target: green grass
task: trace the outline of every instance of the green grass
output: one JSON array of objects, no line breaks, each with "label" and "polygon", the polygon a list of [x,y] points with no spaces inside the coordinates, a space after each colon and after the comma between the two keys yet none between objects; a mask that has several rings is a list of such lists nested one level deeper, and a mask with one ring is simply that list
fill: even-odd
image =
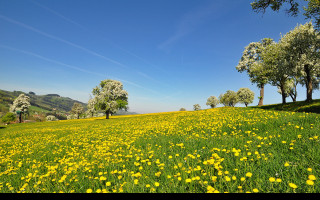
[{"label": "green grass", "polygon": [[[96,192],[155,192],[164,193],[173,192],[187,193],[220,192],[253,192],[257,190],[264,193],[280,192],[285,193],[320,193],[320,139],[320,114],[299,113],[246,108],[217,108],[207,110],[188,112],[174,112],[142,115],[124,116],[112,116],[110,120],[99,118],[77,120],[10,125],[0,131],[0,192],[6,193],[27,192],[81,192],[91,191]],[[315,176],[314,185],[308,185],[307,180],[312,178],[311,174]],[[272,177],[282,182],[272,182],[268,180]],[[294,183],[298,188],[290,188],[290,183]]]},{"label": "green grass", "polygon": [[265,105],[260,107],[256,106],[252,106],[252,108],[258,108],[268,110],[288,111],[295,112],[301,112],[316,113],[320,114],[320,99],[316,99],[318,100],[314,100],[311,102],[300,101],[296,102],[292,102],[284,104],[279,104]]}]

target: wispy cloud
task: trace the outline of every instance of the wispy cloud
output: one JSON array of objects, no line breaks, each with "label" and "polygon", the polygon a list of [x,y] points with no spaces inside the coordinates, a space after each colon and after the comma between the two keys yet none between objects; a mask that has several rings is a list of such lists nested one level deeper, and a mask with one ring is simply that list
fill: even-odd
[{"label": "wispy cloud", "polygon": [[43,9],[44,9],[53,14],[64,20],[77,26],[83,29],[87,29],[85,27],[78,23],[73,20],[72,20],[69,18],[56,11],[45,6],[33,0],[30,0],[30,2],[37,6],[42,8]]},{"label": "wispy cloud", "polygon": [[13,51],[21,53],[38,58],[55,64],[69,68],[75,70],[85,73],[94,75],[106,78],[106,77],[121,81],[121,82],[126,83],[130,85],[134,86],[153,93],[159,95],[159,93],[158,92],[148,88],[146,88],[140,85],[133,82],[121,79],[120,79],[116,77],[107,76],[101,73],[98,73],[91,71],[86,70],[82,68],[72,65],[71,65],[48,58],[32,52],[14,48],[12,47],[0,44],[0,48],[2,48]]},{"label": "wispy cloud", "polygon": [[167,51],[174,43],[181,39],[195,30],[202,24],[204,23],[206,19],[210,17],[213,14],[218,11],[221,6],[221,5],[220,1],[214,1],[210,3],[202,6],[185,14],[181,19],[177,26],[175,31],[174,34],[165,41],[159,45],[158,46],[159,49]]},{"label": "wispy cloud", "polygon": [[8,17],[1,15],[0,14],[0,19],[2,19],[9,22],[37,33],[51,39],[64,43],[68,45],[84,51],[90,54],[108,61],[119,66],[123,68],[128,68],[127,66],[119,62],[93,51],[81,46],[71,42],[58,37],[50,34],[23,23],[12,19]]}]

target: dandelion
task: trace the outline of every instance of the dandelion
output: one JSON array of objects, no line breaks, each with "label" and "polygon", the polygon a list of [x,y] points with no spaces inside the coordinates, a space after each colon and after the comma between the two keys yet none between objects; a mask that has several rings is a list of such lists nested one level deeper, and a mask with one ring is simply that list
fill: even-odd
[{"label": "dandelion", "polygon": [[258,193],[260,191],[256,188],[254,188],[253,191],[254,193]]},{"label": "dandelion", "polygon": [[316,177],[314,175],[310,175],[308,176],[309,180],[313,180],[312,181],[316,180]]},{"label": "dandelion", "polygon": [[310,186],[314,185],[314,181],[310,180],[308,180],[306,181],[307,185],[311,185]]},{"label": "dandelion", "polygon": [[193,181],[190,179],[186,179],[185,183],[186,182],[187,183],[191,183]]},{"label": "dandelion", "polygon": [[92,193],[92,189],[88,189],[87,188],[86,193]]},{"label": "dandelion", "polygon": [[156,182],[153,184],[157,187],[159,187],[160,183]]},{"label": "dandelion", "polygon": [[275,182],[277,180],[273,177],[270,177],[269,180],[271,182]]},{"label": "dandelion", "polygon": [[297,187],[297,185],[293,183],[289,183],[289,185],[291,188],[296,189]]},{"label": "dandelion", "polygon": [[252,178],[252,174],[253,173],[250,172],[246,173],[246,176],[250,178],[251,176]]}]

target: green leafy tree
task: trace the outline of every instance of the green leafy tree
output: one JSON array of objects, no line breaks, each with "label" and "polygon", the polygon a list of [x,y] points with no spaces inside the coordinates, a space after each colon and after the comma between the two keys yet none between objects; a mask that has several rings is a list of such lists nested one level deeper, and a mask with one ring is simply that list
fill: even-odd
[{"label": "green leafy tree", "polygon": [[16,115],[14,113],[8,112],[7,114],[6,112],[6,116],[5,114],[1,119],[2,122],[7,124],[11,124],[9,123],[12,122],[16,120]]},{"label": "green leafy tree", "polygon": [[249,104],[253,103],[254,98],[254,94],[255,95],[253,91],[252,91],[248,88],[240,88],[238,92],[237,93],[239,103],[245,104],[246,108]]},{"label": "green leafy tree", "polygon": [[[287,14],[291,15],[292,16],[297,16],[299,12],[300,2],[301,4],[302,0],[298,1],[299,0],[255,0],[255,1],[251,3],[252,9],[256,12],[262,12],[264,13],[269,6],[273,11],[279,11],[283,4],[289,4],[289,9],[286,9]],[[306,11],[302,14],[308,19],[315,19],[317,26],[317,28],[320,28],[320,0],[303,0],[308,2],[308,4],[306,8],[304,5],[303,10]]]},{"label": "green leafy tree", "polygon": [[194,111],[196,111],[201,110],[201,106],[199,104],[195,104],[194,106],[193,104]]},{"label": "green leafy tree", "polygon": [[263,106],[264,94],[264,87],[266,83],[267,85],[268,79],[268,78],[264,69],[263,64],[263,60],[261,56],[261,54],[265,48],[272,44],[273,40],[269,38],[264,38],[266,39],[263,39],[259,42],[253,42],[246,46],[242,56],[236,68],[239,72],[247,72],[251,82],[257,84],[257,86],[260,90],[259,106]]},{"label": "green leafy tree", "polygon": [[237,93],[233,91],[229,90],[224,94],[221,94],[219,97],[219,102],[225,106],[235,107],[235,106],[239,101],[239,99]]},{"label": "green leafy tree", "polygon": [[77,118],[78,120],[80,115],[81,114],[85,111],[84,110],[83,106],[79,103],[74,103],[73,107],[72,108],[71,113],[75,115]]},{"label": "green leafy tree", "polygon": [[211,107],[211,108],[215,108],[219,103],[219,100],[214,96],[210,96],[207,100],[206,106],[207,105]]},{"label": "green leafy tree", "polygon": [[186,109],[184,108],[182,108],[178,111],[186,111]]},{"label": "green leafy tree", "polygon": [[93,89],[94,101],[96,102],[95,105],[96,110],[103,110],[106,114],[106,119],[109,119],[109,115],[115,113],[119,110],[123,110],[127,111],[128,109],[128,93],[123,88],[123,84],[119,81],[113,80],[107,79],[109,80],[103,80],[97,87]]},{"label": "green leafy tree", "polygon": [[25,95],[26,94],[21,94],[14,100],[12,105],[10,105],[10,112],[16,113],[15,112],[19,115],[19,123],[23,122],[22,121],[22,114],[24,114],[28,112],[28,108],[31,106],[30,101],[30,97]]},{"label": "green leafy tree", "polygon": [[[311,21],[303,25],[299,25],[293,30],[288,33],[281,38],[285,53],[291,57],[290,61],[295,68],[296,74],[299,78],[301,84],[306,86],[307,93],[307,97],[306,101],[312,101],[312,97],[313,89],[318,88],[320,75],[320,36],[319,32],[314,29]],[[313,87],[316,86],[316,88]]]}]

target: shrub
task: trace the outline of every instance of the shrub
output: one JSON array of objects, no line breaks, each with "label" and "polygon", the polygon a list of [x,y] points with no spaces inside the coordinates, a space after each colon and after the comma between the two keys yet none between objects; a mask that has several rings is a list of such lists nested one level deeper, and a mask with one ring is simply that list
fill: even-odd
[{"label": "shrub", "polygon": [[56,117],[52,115],[48,115],[46,118],[46,121],[57,121],[57,118]]},{"label": "shrub", "polygon": [[7,114],[1,118],[1,120],[3,123],[10,124],[10,122],[12,122],[16,120],[16,115],[10,112],[7,112],[9,113],[5,113]]}]

